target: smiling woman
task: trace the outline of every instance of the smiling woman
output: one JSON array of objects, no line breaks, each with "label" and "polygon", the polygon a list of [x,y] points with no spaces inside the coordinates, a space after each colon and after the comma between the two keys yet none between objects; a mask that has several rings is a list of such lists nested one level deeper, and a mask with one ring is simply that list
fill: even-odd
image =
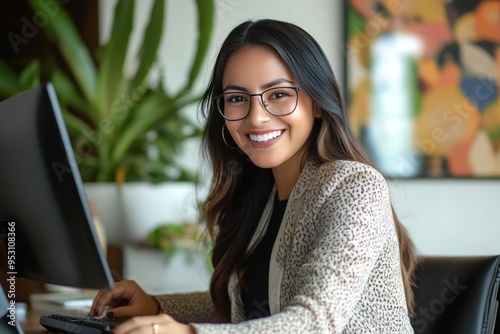
[{"label": "smiling woman", "polygon": [[100,291],[94,302],[91,313],[99,315],[107,304],[114,317],[139,316],[116,327],[114,333],[151,332],[151,323],[158,324],[158,333],[345,333],[359,332],[413,333],[409,315],[412,311],[412,275],[415,262],[413,245],[393,210],[385,180],[374,167],[351,131],[336,79],[321,48],[307,32],[293,24],[275,20],[246,21],[232,30],[221,48],[201,106],[205,113],[204,144],[212,172],[212,184],[202,210],[213,245],[212,261],[214,269],[209,293],[201,293],[149,296],[135,282],[119,282],[112,291]]}]

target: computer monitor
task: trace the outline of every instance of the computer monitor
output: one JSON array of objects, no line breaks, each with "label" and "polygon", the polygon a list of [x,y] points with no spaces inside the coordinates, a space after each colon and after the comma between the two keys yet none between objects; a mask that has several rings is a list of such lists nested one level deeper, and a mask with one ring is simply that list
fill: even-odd
[{"label": "computer monitor", "polygon": [[90,289],[100,289],[113,287],[113,279],[97,235],[79,171],[54,88],[48,82],[0,102],[0,219],[3,223],[4,244],[8,252],[8,270],[16,276],[51,284]]}]

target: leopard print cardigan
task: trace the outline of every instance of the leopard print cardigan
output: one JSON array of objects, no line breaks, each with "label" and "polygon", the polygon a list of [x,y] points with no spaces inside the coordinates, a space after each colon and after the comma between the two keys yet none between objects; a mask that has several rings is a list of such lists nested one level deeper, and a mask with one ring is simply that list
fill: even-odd
[{"label": "leopard print cardigan", "polygon": [[[172,296],[156,296],[162,310],[181,322],[190,323],[199,334],[226,333],[319,333],[414,333],[409,320],[401,274],[398,244],[386,180],[374,169],[361,163],[349,161],[338,161],[317,167],[312,162],[307,163],[290,197],[272,255],[269,288],[271,316],[245,322],[237,281],[233,279],[228,288],[232,304],[232,324],[209,323],[214,321],[214,310],[208,293],[181,294]],[[264,213],[257,232],[265,225],[266,218]]]}]

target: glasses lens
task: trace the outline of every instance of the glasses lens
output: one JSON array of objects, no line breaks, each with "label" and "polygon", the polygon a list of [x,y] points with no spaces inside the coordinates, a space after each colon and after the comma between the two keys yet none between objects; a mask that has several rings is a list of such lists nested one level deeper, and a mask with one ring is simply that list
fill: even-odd
[{"label": "glasses lens", "polygon": [[238,120],[246,117],[249,111],[250,107],[250,97],[248,94],[237,92],[232,93],[225,93],[219,96],[217,104],[219,112],[228,120]]},{"label": "glasses lens", "polygon": [[269,90],[265,91],[262,97],[267,110],[271,113],[279,116],[291,114],[295,109],[297,105],[298,100],[298,96],[296,88],[281,87],[277,88],[273,88]]}]

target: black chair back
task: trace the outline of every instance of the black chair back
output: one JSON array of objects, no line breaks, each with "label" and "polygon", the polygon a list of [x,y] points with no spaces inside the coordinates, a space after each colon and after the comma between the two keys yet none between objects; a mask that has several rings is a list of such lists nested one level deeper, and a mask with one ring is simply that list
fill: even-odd
[{"label": "black chair back", "polygon": [[487,256],[483,257],[424,257],[416,271],[416,285],[414,289],[415,299],[415,311],[412,320],[412,325],[416,334],[490,334],[494,333],[498,307],[498,297],[500,278],[499,268],[500,262],[500,256]]}]

